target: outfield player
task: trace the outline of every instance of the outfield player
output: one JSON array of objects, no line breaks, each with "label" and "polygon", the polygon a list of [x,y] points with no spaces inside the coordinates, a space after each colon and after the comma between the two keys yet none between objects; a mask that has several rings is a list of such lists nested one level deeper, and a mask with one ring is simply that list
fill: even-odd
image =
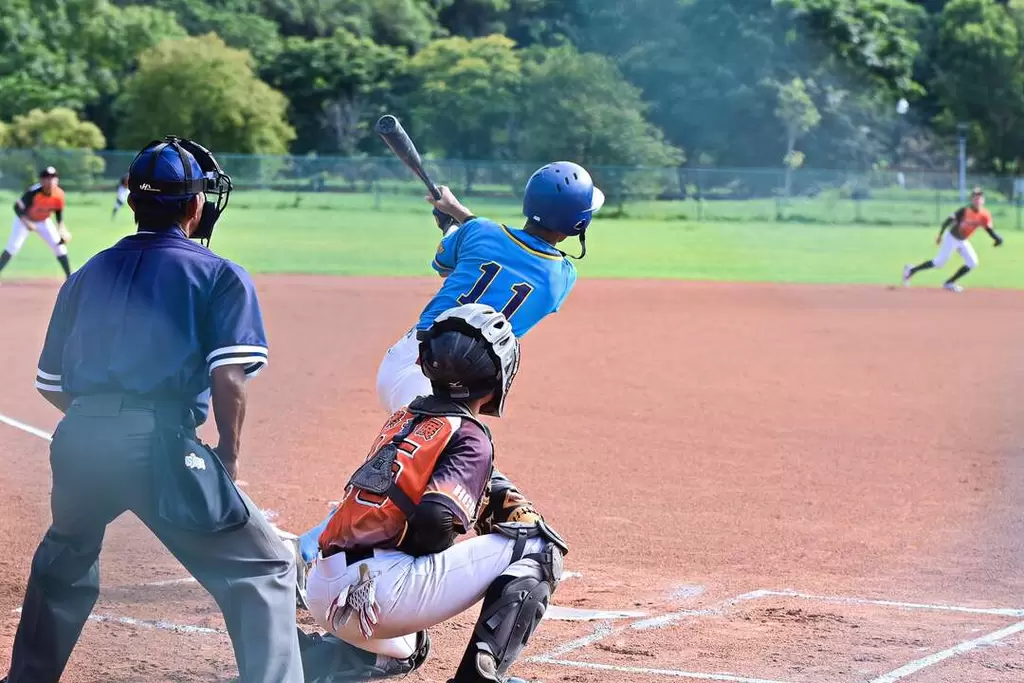
[{"label": "outfield player", "polygon": [[[567,546],[509,480],[494,469],[491,436],[480,415],[500,416],[519,364],[519,344],[506,317],[486,305],[467,304],[442,313],[418,341],[419,359],[433,393],[392,414],[377,437],[366,459],[348,481],[342,501],[318,539],[317,556],[308,577],[308,603],[314,619],[335,638],[318,642],[305,652],[307,681],[333,675],[349,681],[410,672],[423,664],[429,652],[428,629],[484,602],[463,658],[449,683],[518,682],[506,675],[541,620],[560,578]],[[318,649],[336,655],[328,671],[315,671],[310,653]],[[455,545],[456,538],[472,529],[478,535]]]},{"label": "outfield player", "polygon": [[568,162],[555,162],[542,167],[531,176],[525,188],[523,210],[527,220],[524,229],[512,229],[485,218],[478,218],[443,186],[441,199],[426,198],[435,206],[435,215],[444,234],[431,265],[445,281],[422,312],[416,326],[389,349],[379,367],[376,384],[378,399],[389,414],[406,405],[415,397],[430,393],[430,384],[416,363],[418,346],[417,334],[427,329],[439,313],[459,305],[480,302],[501,311],[511,323],[516,337],[522,337],[546,316],[558,310],[576,282],[576,268],[556,246],[568,237],[579,236],[585,256],[585,233],[593,214],[604,204],[604,195],[594,184],[588,172],[579,165]]},{"label": "outfield player", "polygon": [[[65,206],[65,194],[59,186],[57,169],[49,165],[39,173],[39,183],[32,185],[14,204],[14,219],[6,248],[0,255],[0,271],[19,252],[30,232],[37,232],[50,247],[57,259],[66,277],[70,277],[70,269],[67,246],[70,236],[63,223],[63,214]],[[57,224],[50,218],[51,214],[56,216]]]},{"label": "outfield player", "polygon": [[129,177],[126,173],[121,179],[117,189],[116,201],[111,214],[111,220],[114,220],[118,211],[127,201],[129,193]]},{"label": "outfield player", "polygon": [[911,278],[919,271],[943,266],[955,249],[965,263],[944,284],[945,289],[958,293],[963,291],[957,281],[978,265],[978,256],[968,240],[978,228],[984,229],[993,240],[996,247],[1003,245],[1003,239],[994,231],[992,215],[984,206],[985,199],[983,191],[976,187],[972,192],[970,205],[960,209],[946,219],[942,225],[935,243],[941,247],[935,258],[915,266],[905,265],[903,273],[903,285],[908,287]]}]

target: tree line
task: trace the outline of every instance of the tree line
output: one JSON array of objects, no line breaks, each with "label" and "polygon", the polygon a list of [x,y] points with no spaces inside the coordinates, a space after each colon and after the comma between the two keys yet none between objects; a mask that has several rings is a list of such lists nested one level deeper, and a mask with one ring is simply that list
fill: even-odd
[{"label": "tree line", "polygon": [[1000,173],[1021,173],[1024,148],[1024,0],[7,0],[0,21],[0,147],[44,146],[134,149],[169,131],[195,137],[221,153],[380,155],[369,126],[383,111],[398,113],[428,154],[472,160],[540,161],[560,156],[595,165],[813,166],[854,169],[949,166],[958,124],[967,124],[975,170]]}]

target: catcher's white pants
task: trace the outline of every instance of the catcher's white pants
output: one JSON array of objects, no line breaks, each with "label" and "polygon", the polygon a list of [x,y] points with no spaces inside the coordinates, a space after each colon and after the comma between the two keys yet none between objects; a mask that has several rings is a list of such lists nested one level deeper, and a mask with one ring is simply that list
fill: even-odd
[{"label": "catcher's white pants", "polygon": [[954,237],[947,231],[943,236],[938,253],[933,260],[934,267],[940,267],[945,265],[953,251],[956,250],[963,260],[966,266],[973,269],[978,265],[978,257],[972,245],[966,240],[960,240]]},{"label": "catcher's white pants", "polygon": [[388,350],[379,366],[376,383],[378,399],[383,408],[390,414],[406,406],[416,397],[431,394],[432,390],[429,380],[424,376],[420,367],[417,363],[419,345],[414,328],[404,336]]},{"label": "catcher's white pants", "polygon": [[[35,232],[48,244],[55,256],[65,256],[68,252],[66,245],[62,244],[60,236],[52,219],[48,218],[43,221],[27,221],[35,228]],[[21,218],[16,216],[12,224],[11,233],[6,245],[5,250],[13,256],[20,251],[31,231],[26,227]]]},{"label": "catcher's white pants", "polygon": [[[515,541],[499,534],[487,534],[458,543],[442,553],[418,557],[414,557],[396,550],[376,550],[374,557],[348,566],[344,552],[317,559],[307,578],[307,597],[310,610],[319,626],[360,649],[397,658],[407,658],[414,652],[417,632],[439,624],[467,610],[483,598],[487,589],[510,565]],[[337,630],[328,622],[327,615],[331,604],[343,589],[358,582],[360,564],[366,564],[376,582],[376,599],[379,606],[379,619],[371,639],[364,638],[359,629],[357,615]],[[527,540],[524,554],[541,552],[545,542],[541,537]]]}]

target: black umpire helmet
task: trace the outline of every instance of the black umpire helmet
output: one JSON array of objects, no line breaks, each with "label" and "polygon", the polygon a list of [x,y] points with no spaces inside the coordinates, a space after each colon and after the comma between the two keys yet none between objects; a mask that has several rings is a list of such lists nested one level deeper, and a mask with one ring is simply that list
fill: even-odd
[{"label": "black umpire helmet", "polygon": [[[231,179],[222,169],[210,151],[194,141],[174,136],[167,136],[161,140],[153,140],[139,152],[131,164],[128,175],[128,187],[136,215],[155,215],[183,210],[191,198],[200,193],[205,193],[206,199],[199,223],[191,237],[209,242],[216,221],[227,206],[232,186]],[[216,201],[209,201],[212,195]]]},{"label": "black umpire helmet", "polygon": [[459,400],[478,398],[494,393],[494,398],[480,408],[483,414],[500,417],[503,411],[504,403],[519,366],[520,347],[509,322],[504,315],[483,304],[468,304],[448,310],[437,317],[431,327],[421,335],[419,350],[420,365],[424,375],[431,383],[434,395]]}]

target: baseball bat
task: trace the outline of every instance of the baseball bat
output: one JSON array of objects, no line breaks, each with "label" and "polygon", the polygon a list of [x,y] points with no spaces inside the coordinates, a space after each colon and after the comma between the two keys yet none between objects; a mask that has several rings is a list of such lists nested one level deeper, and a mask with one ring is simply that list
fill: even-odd
[{"label": "baseball bat", "polygon": [[399,159],[418,177],[423,181],[431,195],[436,199],[441,199],[441,193],[424,168],[419,154],[415,145],[396,117],[387,113],[379,119],[374,126],[374,130]]}]

